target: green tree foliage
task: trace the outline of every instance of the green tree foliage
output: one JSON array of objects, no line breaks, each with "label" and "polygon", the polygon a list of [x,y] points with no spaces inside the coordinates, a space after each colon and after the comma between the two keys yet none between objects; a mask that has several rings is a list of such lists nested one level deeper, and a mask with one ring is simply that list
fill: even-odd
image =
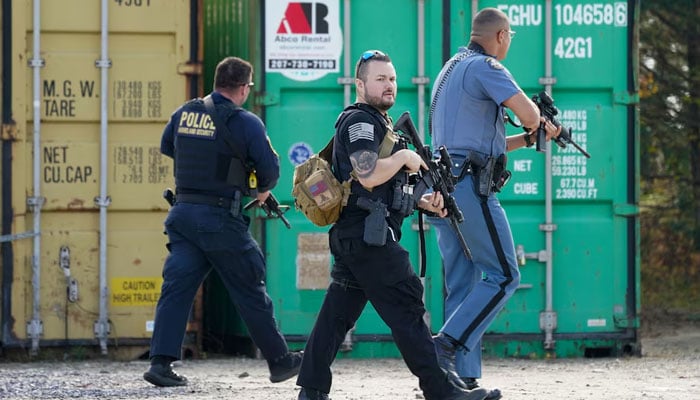
[{"label": "green tree foliage", "polygon": [[700,0],[643,0],[641,4],[640,29],[641,167],[642,219],[642,277],[644,302],[648,305],[700,309],[700,207]]}]

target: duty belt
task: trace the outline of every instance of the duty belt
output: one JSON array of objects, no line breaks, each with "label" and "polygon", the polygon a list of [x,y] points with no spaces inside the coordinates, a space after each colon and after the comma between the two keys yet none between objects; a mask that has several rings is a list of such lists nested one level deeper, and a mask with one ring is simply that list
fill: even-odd
[{"label": "duty belt", "polygon": [[176,203],[188,203],[201,204],[230,209],[232,202],[235,200],[231,198],[220,197],[208,195],[198,194],[192,194],[180,193],[176,195]]}]

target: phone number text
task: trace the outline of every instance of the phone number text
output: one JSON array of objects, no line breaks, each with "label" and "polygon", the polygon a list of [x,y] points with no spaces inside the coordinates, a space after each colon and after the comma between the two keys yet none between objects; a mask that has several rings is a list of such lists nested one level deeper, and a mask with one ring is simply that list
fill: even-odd
[{"label": "phone number text", "polygon": [[270,59],[268,62],[268,69],[305,69],[332,70],[336,69],[336,60],[330,59]]}]

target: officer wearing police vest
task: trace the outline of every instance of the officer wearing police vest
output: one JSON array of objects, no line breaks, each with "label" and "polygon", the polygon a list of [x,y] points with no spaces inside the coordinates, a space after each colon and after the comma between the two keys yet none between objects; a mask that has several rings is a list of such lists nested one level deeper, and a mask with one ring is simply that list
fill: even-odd
[{"label": "officer wearing police vest", "polygon": [[[305,349],[297,384],[302,387],[298,399],[303,400],[328,400],[332,378],[330,367],[348,330],[352,328],[369,301],[391,330],[395,342],[411,372],[417,376],[426,400],[482,400],[486,393],[482,388],[469,392],[454,386],[439,367],[430,331],[423,320],[425,307],[422,301],[423,288],[410,263],[407,252],[399,243],[402,220],[413,211],[417,203],[407,185],[407,174],[428,168],[418,154],[402,146],[393,131],[387,111],[394,105],[396,93],[396,72],[388,56],[377,50],[364,53],[357,63],[355,78],[357,102],[343,111],[337,120],[333,146],[333,173],[342,183],[352,177],[351,192],[347,205],[329,232],[330,249],[334,259],[331,274],[332,280]],[[417,206],[444,217],[443,199],[439,191],[419,198]]]},{"label": "officer wearing police vest", "polygon": [[[506,57],[513,35],[508,18],[503,12],[495,8],[484,8],[473,18],[470,45],[461,48],[444,66],[435,81],[431,109],[432,147],[446,146],[450,153],[460,179],[453,194],[465,218],[459,228],[471,251],[472,259],[468,258],[460,247],[457,235],[443,220],[433,218],[444,266],[447,296],[445,300],[445,324],[434,339],[441,366],[459,376],[469,388],[478,387],[477,378],[481,377],[481,337],[520,283],[513,238],[506,215],[495,194],[508,179],[505,152],[534,144],[536,130],[541,126],[546,130],[546,140],[558,136],[561,130],[540,116],[538,108],[522,91],[510,73],[500,62]],[[505,108],[510,108],[528,132],[505,137]],[[487,400],[494,400],[501,397],[500,390],[489,390]]]},{"label": "officer wearing police vest", "polygon": [[[249,218],[242,214],[241,197],[245,195],[255,196],[258,201],[264,201],[279,179],[279,160],[269,141],[262,121],[255,115],[239,107],[247,100],[253,85],[251,63],[236,57],[227,57],[216,66],[214,91],[204,99],[191,100],[174,112],[162,135],[161,152],[174,160],[176,189],[175,202],[165,221],[169,253],[163,269],[163,284],[156,310],[154,330],[150,350],[151,366],[143,378],[156,386],[184,386],[188,380],[172,370],[171,363],[179,359],[189,313],[197,290],[212,269],[218,273],[250,333],[252,339],[268,363],[271,382],[280,382],[297,375],[302,356],[300,352],[290,352],[285,340],[277,328],[273,313],[273,306],[265,287],[266,266],[263,255],[248,230]],[[257,194],[249,191],[248,178],[253,169],[257,179]]]}]

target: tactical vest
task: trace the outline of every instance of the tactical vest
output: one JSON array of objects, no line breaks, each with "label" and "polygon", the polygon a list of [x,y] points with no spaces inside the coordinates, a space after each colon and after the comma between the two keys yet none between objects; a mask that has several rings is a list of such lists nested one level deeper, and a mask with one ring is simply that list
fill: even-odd
[{"label": "tactical vest", "polygon": [[[225,141],[221,132],[217,130],[211,117],[206,111],[202,99],[195,99],[187,103],[180,109],[176,118],[177,125],[173,127],[175,135],[175,180],[178,193],[202,193],[226,197],[233,197],[234,191],[245,189],[245,182],[229,182],[229,177],[233,169],[239,169],[244,168],[242,162],[234,157],[229,145]],[[227,104],[217,104],[216,108],[223,121],[227,121],[241,110]]]}]

